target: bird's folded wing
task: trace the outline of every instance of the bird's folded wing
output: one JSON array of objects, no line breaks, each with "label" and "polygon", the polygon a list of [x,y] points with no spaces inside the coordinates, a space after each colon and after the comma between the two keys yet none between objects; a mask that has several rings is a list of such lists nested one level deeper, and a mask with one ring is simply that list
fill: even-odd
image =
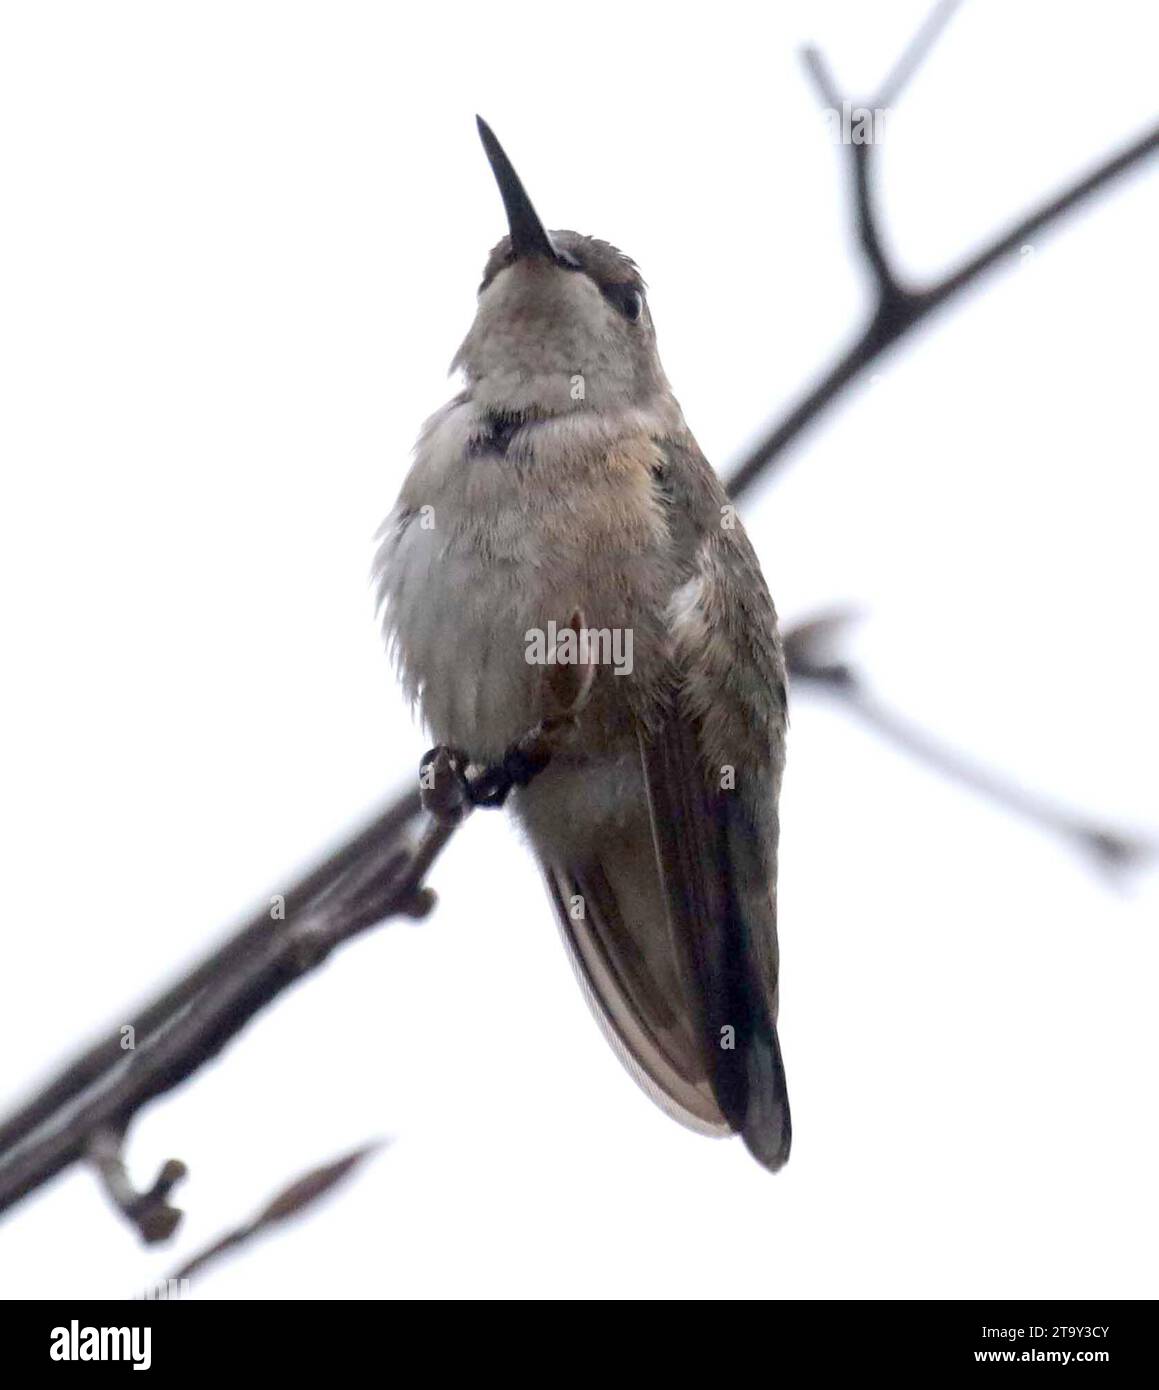
[{"label": "bird's folded wing", "polygon": [[775,1025],[775,985],[765,964],[776,949],[775,897],[769,880],[770,856],[737,791],[713,788],[707,776],[696,723],[675,709],[655,731],[640,736],[656,852],[672,935],[717,1102],[730,1127],[742,1133],[752,1153],[774,1171],[787,1160],[791,1143],[791,1125],[786,1083]]},{"label": "bird's folded wing", "polygon": [[655,862],[650,829],[644,816],[637,827],[590,855],[567,862],[543,862],[543,868],[569,954],[585,997],[613,1048],[637,1083],[670,1115],[698,1131],[717,1134],[730,1132],[713,1092],[699,1030],[692,1025],[692,1009],[671,939],[667,908]]}]

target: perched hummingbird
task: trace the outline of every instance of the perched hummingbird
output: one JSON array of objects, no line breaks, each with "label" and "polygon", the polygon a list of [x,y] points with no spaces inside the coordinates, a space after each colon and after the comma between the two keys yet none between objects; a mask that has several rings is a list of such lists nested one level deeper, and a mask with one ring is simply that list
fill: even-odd
[{"label": "perched hummingbird", "polygon": [[[786,721],[784,666],[774,607],[753,550],[718,480],[689,431],[660,364],[643,281],[635,263],[609,243],[568,231],[547,232],[493,131],[479,118],[479,132],[502,196],[510,231],[488,256],[471,329],[453,361],[465,388],[424,425],[399,501],[381,530],[375,570],[388,642],[435,738],[464,764],[508,770],[512,804],[542,868],[578,978],[609,1040],[642,1088],[675,1118],[706,1134],[740,1133],[758,1161],[775,1171],[788,1159],[792,1127],[777,1032],[778,972],[776,905],[778,810]],[[543,662],[561,658],[540,637],[566,630],[582,615],[595,674],[573,734],[533,779],[510,752],[547,713]]]}]

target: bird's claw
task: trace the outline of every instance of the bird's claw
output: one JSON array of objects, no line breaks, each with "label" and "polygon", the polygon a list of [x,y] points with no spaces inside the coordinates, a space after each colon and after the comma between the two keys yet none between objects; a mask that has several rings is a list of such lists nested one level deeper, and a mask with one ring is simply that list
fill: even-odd
[{"label": "bird's claw", "polygon": [[437,745],[425,754],[420,762],[419,786],[422,807],[439,821],[456,821],[462,816],[465,806],[472,802],[471,787],[467,775],[468,761],[462,753],[445,745]]},{"label": "bird's claw", "polygon": [[441,819],[451,819],[461,815],[465,805],[483,809],[503,807],[513,787],[525,787],[547,764],[551,756],[543,738],[533,736],[511,745],[500,763],[469,774],[471,765],[466,755],[444,745],[438,745],[427,752],[420,762],[420,791],[424,808]]}]

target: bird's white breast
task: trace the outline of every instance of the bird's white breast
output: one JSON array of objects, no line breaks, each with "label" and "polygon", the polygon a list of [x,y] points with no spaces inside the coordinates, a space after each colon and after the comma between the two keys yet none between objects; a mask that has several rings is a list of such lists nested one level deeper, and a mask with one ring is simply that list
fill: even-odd
[{"label": "bird's white breast", "polygon": [[657,422],[631,419],[612,424],[603,416],[581,414],[524,427],[505,453],[477,444],[481,423],[472,402],[460,399],[435,416],[425,430],[398,506],[384,527],[377,565],[386,628],[410,695],[418,699],[433,736],[480,759],[497,758],[541,716],[542,670],[527,661],[529,633],[565,623],[578,608],[592,626],[636,626],[626,568],[638,563],[645,572],[669,538],[654,495],[649,465]]}]

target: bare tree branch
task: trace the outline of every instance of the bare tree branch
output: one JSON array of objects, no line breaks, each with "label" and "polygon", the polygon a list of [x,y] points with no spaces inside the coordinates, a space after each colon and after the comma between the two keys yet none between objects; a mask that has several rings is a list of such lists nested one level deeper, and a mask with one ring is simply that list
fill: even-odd
[{"label": "bare tree branch", "polygon": [[[851,166],[853,230],[875,290],[874,303],[863,329],[801,401],[757,443],[730,475],[729,493],[738,498],[780,464],[789,446],[857,376],[932,312],[979,278],[1031,237],[1159,149],[1158,124],[999,235],[935,283],[919,289],[906,284],[886,253],[877,212],[873,175],[876,146],[871,139],[845,144]],[[824,625],[805,623],[785,633],[787,665],[797,684],[824,688],[877,734],[927,765],[1091,854],[1100,868],[1115,872],[1152,858],[1157,850],[1151,841],[1102,826],[1023,789],[943,745],[872,698],[847,666],[816,667],[813,649]],[[868,106],[885,108],[897,97],[957,9],[960,0],[942,0],[923,24]],[[801,56],[822,104],[831,109],[841,108],[842,99],[825,57],[811,46]]]},{"label": "bare tree branch", "polygon": [[172,1090],[217,1054],[253,1017],[298,980],[320,967],[333,951],[363,931],[395,914],[413,915],[422,879],[452,834],[455,825],[430,818],[415,850],[407,852],[388,842],[381,868],[365,876],[352,897],[336,900],[317,913],[309,910],[276,925],[279,929],[227,967],[217,969],[201,991],[182,1005],[147,1039],[84,1091],[78,1102],[54,1123],[42,1125],[0,1162],[0,1212],[90,1152],[92,1137],[108,1130],[125,1133],[133,1117],[158,1096]]},{"label": "bare tree branch", "polygon": [[[153,1099],[175,1088],[213,1057],[261,1010],[354,937],[394,916],[424,916],[434,905],[434,894],[422,885],[433,863],[475,805],[499,804],[504,779],[527,782],[547,765],[555,748],[574,733],[576,717],[589,699],[594,672],[590,665],[547,665],[543,676],[547,718],[509,750],[502,769],[464,767],[451,751],[439,748],[424,761],[421,797],[423,828],[416,845],[406,843],[416,801],[409,792],[377,819],[378,839],[343,847],[304,881],[311,891],[302,894],[303,906],[282,920],[250,922],[218,956],[208,958],[140,1014],[154,1022],[148,1036],[129,1052],[113,1052],[99,1041],[47,1088],[74,1101],[51,1106],[36,1096],[5,1129],[27,1136],[0,1157],[0,1213],[75,1162],[93,1157],[106,1188],[121,1211],[139,1227],[169,1219],[168,1235],[181,1215],[163,1202],[180,1173],[168,1166],[150,1194],[138,1194],[127,1180],[120,1146],[133,1118]],[[576,613],[571,625],[583,627],[583,614]],[[27,1118],[47,1112],[39,1125]]]},{"label": "bare tree branch", "polygon": [[826,692],[888,742],[935,771],[1052,834],[1092,857],[1100,869],[1111,874],[1155,858],[1159,851],[1154,841],[1100,824],[998,775],[956,750],[950,748],[874,697],[866,688],[861,676],[833,652],[834,639],[850,620],[851,614],[839,611],[796,625],[784,634],[787,662],[795,683]]},{"label": "bare tree branch", "polygon": [[[885,250],[876,209],[873,160],[876,147],[871,140],[845,145],[850,164],[854,232],[877,293],[869,315],[860,331],[798,403],[755,444],[729,476],[729,489],[734,498],[742,495],[780,464],[790,444],[873,362],[932,313],[960,293],[1029,239],[1159,150],[1159,127],[1157,123],[1104,160],[1094,169],[1030,211],[933,284],[921,287],[909,286],[891,262]],[[939,5],[886,81],[872,105],[887,105],[899,92],[956,7],[954,3]],[[811,47],[803,52],[803,62],[825,106],[840,107],[840,98],[823,56]]]},{"label": "bare tree branch", "polygon": [[[107,1024],[95,1041],[0,1126],[1,1155],[126,1057],[122,1029],[132,1027],[138,1046],[206,987],[277,935],[286,923],[273,917],[267,904],[225,941],[214,948],[161,995]],[[421,812],[419,793],[409,791],[393,801],[282,894],[287,920],[333,889],[335,885],[378,861],[385,845],[393,844],[414,824]]]}]

